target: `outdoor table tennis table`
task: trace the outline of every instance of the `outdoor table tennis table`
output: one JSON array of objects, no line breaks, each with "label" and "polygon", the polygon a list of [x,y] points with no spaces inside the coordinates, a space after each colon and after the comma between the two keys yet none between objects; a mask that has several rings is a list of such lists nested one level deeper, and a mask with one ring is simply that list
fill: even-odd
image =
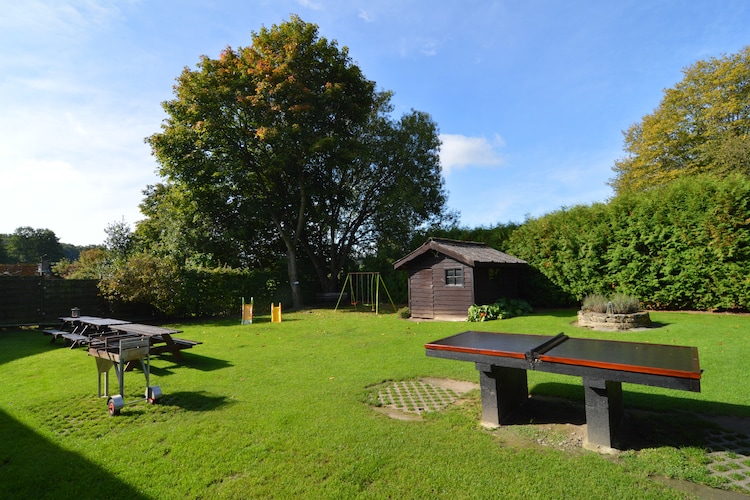
[{"label": "outdoor table tennis table", "polygon": [[427,356],[473,362],[480,374],[480,387],[482,403],[482,420],[486,425],[497,426],[503,423],[511,412],[528,399],[527,369],[583,377],[588,446],[613,448],[615,435],[623,413],[622,382],[696,392],[700,392],[701,371],[696,347],[577,338],[571,338],[561,333],[555,336],[468,331],[425,344]]}]

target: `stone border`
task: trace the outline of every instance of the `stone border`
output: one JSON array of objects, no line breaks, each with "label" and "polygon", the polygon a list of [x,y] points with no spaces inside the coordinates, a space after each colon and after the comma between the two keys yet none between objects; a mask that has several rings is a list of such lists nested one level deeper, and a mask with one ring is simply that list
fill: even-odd
[{"label": "stone border", "polygon": [[577,324],[581,327],[587,327],[597,329],[620,330],[629,330],[635,328],[641,328],[651,326],[650,314],[646,311],[627,314],[617,314],[599,313],[588,311],[579,310]]}]

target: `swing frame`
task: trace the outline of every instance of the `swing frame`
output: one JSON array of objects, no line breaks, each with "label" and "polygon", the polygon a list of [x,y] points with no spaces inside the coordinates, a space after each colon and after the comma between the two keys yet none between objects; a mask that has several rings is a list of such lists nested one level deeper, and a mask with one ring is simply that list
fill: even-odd
[{"label": "swing frame", "polygon": [[379,315],[380,293],[380,287],[382,286],[393,308],[394,312],[398,311],[379,272],[351,272],[348,273],[341,290],[334,310],[338,310],[348,284],[349,288],[351,305],[357,310],[360,303],[365,307],[369,306],[371,311]]}]

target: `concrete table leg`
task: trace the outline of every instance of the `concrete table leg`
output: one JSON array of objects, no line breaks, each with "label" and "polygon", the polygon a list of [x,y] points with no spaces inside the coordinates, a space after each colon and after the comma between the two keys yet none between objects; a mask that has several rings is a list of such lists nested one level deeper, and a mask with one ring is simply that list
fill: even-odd
[{"label": "concrete table leg", "polygon": [[476,367],[480,374],[480,385],[482,404],[482,424],[489,426],[499,426],[504,420],[507,415],[528,399],[527,373],[525,369],[512,368],[476,363]]},{"label": "concrete table leg", "polygon": [[585,397],[585,405],[587,429],[587,446],[592,447],[598,447],[613,448],[616,432],[620,424],[623,413],[622,388],[621,382],[615,382],[583,377],[583,381]]}]

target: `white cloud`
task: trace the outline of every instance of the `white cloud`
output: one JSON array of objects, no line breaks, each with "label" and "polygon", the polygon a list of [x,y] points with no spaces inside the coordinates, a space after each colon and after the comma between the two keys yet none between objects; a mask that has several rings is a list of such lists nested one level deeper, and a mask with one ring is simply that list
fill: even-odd
[{"label": "white cloud", "polygon": [[323,9],[323,6],[319,3],[312,2],[311,0],[298,0],[298,4],[303,7],[305,7],[314,10],[319,11]]},{"label": "white cloud", "polygon": [[418,53],[424,56],[432,57],[438,55],[438,49],[441,45],[441,41],[435,38],[421,37],[415,37],[405,37],[400,40],[400,47],[399,52],[402,57],[411,57],[413,54]]},{"label": "white cloud", "polygon": [[475,166],[486,167],[496,167],[504,165],[504,160],[497,149],[504,146],[504,142],[498,134],[491,143],[484,137],[468,137],[463,135],[447,134],[440,134],[442,145],[440,154],[443,171],[446,176],[450,174],[452,170]]},{"label": "white cloud", "polygon": [[433,56],[437,55],[437,50],[439,43],[435,40],[428,40],[423,42],[421,52],[424,55],[429,56]]},{"label": "white cloud", "polygon": [[364,21],[369,23],[373,21],[373,18],[370,13],[369,13],[363,9],[360,9],[359,12],[358,17]]},{"label": "white cloud", "polygon": [[142,108],[113,106],[107,101],[95,101],[75,107],[30,107],[9,109],[8,120],[0,123],[0,212],[7,215],[0,220],[0,233],[11,233],[20,225],[52,229],[63,242],[77,244],[101,243],[104,229],[109,223],[124,218],[131,223],[142,218],[138,209],[143,189],[156,181],[155,163],[143,138],[158,129],[158,118]]},{"label": "white cloud", "polygon": [[47,43],[51,40],[64,41],[78,40],[87,36],[90,28],[106,29],[112,21],[120,16],[120,11],[116,3],[111,1],[49,1],[27,0],[23,2],[13,2],[3,6],[3,15],[0,19],[0,27],[4,29],[16,30],[26,36],[39,40],[43,43]]}]

